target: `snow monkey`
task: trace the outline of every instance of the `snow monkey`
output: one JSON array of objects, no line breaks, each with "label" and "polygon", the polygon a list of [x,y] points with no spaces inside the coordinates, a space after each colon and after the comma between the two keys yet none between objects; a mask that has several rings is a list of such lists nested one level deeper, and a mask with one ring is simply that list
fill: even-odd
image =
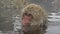
[{"label": "snow monkey", "polygon": [[35,4],[30,4],[28,5],[24,8],[23,9],[21,13],[22,17],[22,23],[23,27],[22,28],[23,34],[44,34],[46,30],[48,25],[47,26],[48,21],[47,23],[48,19],[47,21],[47,14],[43,8],[39,5]]}]

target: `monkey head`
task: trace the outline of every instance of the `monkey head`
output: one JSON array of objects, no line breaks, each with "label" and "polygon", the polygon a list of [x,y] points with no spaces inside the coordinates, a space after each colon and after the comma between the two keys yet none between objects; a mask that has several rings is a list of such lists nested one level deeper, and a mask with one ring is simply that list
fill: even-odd
[{"label": "monkey head", "polygon": [[47,17],[46,12],[45,14],[43,7],[42,9],[40,5],[32,4],[27,5],[25,8],[24,8],[23,9],[21,13],[23,14],[21,14],[22,16],[22,22],[23,28],[25,31],[29,30],[33,31],[31,30],[35,30],[39,29],[40,25],[47,24],[42,21],[46,19],[47,22]]}]

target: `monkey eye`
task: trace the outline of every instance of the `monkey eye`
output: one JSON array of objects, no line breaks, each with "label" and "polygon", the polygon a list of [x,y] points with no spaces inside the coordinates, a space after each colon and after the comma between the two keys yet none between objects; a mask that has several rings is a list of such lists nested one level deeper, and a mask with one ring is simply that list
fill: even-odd
[{"label": "monkey eye", "polygon": [[33,16],[30,14],[24,13],[24,16]]},{"label": "monkey eye", "polygon": [[33,16],[30,14],[28,14],[28,16]]},{"label": "monkey eye", "polygon": [[25,13],[24,12],[23,17],[26,16],[30,17],[31,16],[32,18],[32,15],[30,14]]}]

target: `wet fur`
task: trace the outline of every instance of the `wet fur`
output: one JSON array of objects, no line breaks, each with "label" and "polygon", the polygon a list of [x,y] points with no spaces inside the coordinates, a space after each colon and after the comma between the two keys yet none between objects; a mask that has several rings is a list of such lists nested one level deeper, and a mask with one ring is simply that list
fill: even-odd
[{"label": "wet fur", "polygon": [[[29,28],[28,26],[26,29],[27,30],[32,33],[28,33],[30,34],[44,34],[45,30],[46,30],[48,25],[46,24],[48,23],[47,20],[48,22],[47,18],[47,14],[43,8],[39,5],[35,4],[30,4],[28,5],[24,8],[23,9],[21,13],[23,19],[23,14],[26,13],[31,14],[33,17],[30,23],[31,23]],[[23,26],[23,28],[24,28],[24,27]]]}]

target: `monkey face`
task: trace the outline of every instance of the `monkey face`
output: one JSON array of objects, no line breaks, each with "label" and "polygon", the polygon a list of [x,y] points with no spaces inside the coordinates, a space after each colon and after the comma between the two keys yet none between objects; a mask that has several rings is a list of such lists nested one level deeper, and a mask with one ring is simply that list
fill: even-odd
[{"label": "monkey face", "polygon": [[24,13],[23,16],[22,22],[23,26],[29,26],[30,24],[31,19],[32,21],[32,15],[30,14]]}]

